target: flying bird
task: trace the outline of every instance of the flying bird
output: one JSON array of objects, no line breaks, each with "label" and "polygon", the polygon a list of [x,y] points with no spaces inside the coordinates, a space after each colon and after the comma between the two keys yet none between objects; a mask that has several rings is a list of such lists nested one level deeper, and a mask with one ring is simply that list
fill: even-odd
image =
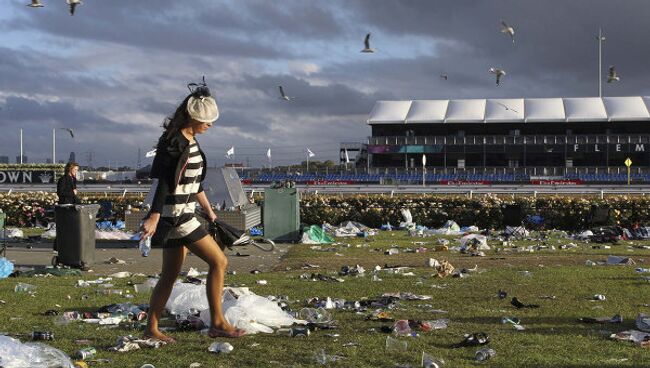
[{"label": "flying bird", "polygon": [[506,75],[506,72],[503,70],[496,68],[493,67],[489,69],[489,72],[496,75],[496,85],[500,85],[500,81],[502,77]]},{"label": "flying bird", "polygon": [[26,4],[27,6],[35,8],[42,7],[44,7],[40,0],[31,0],[31,2],[30,4]]},{"label": "flying bird", "polygon": [[506,109],[504,110],[509,110],[514,112],[517,113],[518,113],[518,111],[512,108],[511,108],[504,104],[500,102],[495,102],[499,105],[500,105]]},{"label": "flying bird", "polygon": [[83,5],[83,2],[80,0],[66,0],[66,1],[69,6],[69,11],[71,16],[73,16],[76,8],[79,5]]},{"label": "flying bird", "polygon": [[74,136],[73,129],[69,128],[60,128],[63,129],[69,132],[69,133],[72,139],[73,138],[74,140]]},{"label": "flying bird", "polygon": [[364,49],[360,51],[363,53],[374,53],[374,49],[370,48],[370,39],[371,33],[368,33],[365,38],[364,43]]},{"label": "flying bird", "polygon": [[511,39],[513,44],[515,43],[514,34],[515,32],[513,27],[508,25],[505,21],[501,20],[502,27],[500,32],[509,35]]},{"label": "flying bird", "polygon": [[440,78],[446,81],[448,80],[448,74],[446,73],[442,73],[441,75],[440,73]]},{"label": "flying bird", "polygon": [[608,76],[607,83],[611,83],[615,81],[620,81],[620,77],[618,76],[614,65],[611,65],[609,68],[609,72]]},{"label": "flying bird", "polygon": [[278,86],[280,93],[281,97],[280,95],[279,99],[287,100],[285,101],[290,101],[294,99],[294,97],[291,97],[286,95],[282,86]]}]

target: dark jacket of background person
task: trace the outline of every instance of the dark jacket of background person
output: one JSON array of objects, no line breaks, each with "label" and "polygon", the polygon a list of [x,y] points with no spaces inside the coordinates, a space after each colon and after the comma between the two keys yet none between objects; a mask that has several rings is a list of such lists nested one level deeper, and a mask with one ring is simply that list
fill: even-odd
[{"label": "dark jacket of background person", "polygon": [[57,193],[59,201],[58,204],[79,204],[80,202],[74,191],[76,188],[76,178],[68,174],[65,174],[58,180],[57,185]]}]

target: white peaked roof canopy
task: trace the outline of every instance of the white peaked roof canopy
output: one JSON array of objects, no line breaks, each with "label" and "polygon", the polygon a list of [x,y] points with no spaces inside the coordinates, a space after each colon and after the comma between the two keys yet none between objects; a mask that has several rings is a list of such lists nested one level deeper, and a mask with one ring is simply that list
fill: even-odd
[{"label": "white peaked roof canopy", "polygon": [[450,100],[445,122],[456,122],[460,123],[464,122],[468,123],[477,122],[483,122],[485,115],[486,99],[462,99],[460,100]]},{"label": "white peaked roof canopy", "polygon": [[406,117],[406,123],[439,123],[444,122],[447,112],[449,100],[417,100],[412,102],[410,109]]},{"label": "white peaked roof canopy", "polygon": [[563,100],[560,98],[540,98],[536,99],[525,99],[525,113],[524,122],[561,122],[566,121]]},{"label": "white peaked roof canopy", "polygon": [[603,102],[601,98],[565,98],[564,101],[566,120],[570,122],[581,121],[607,121],[608,119]]},{"label": "white peaked roof canopy", "polygon": [[392,124],[401,123],[406,123],[405,119],[412,103],[411,101],[377,101],[371,112],[371,115],[376,123]]},{"label": "white peaked roof canopy", "polygon": [[524,116],[524,99],[488,99],[486,101],[485,122],[509,122],[514,119],[519,120],[523,120]]},{"label": "white peaked roof canopy", "polygon": [[650,119],[649,107],[648,103],[650,103],[650,97],[604,97],[603,101],[608,115],[611,120],[617,120],[621,121],[630,120],[646,120]]},{"label": "white peaked roof canopy", "polygon": [[418,100],[396,101],[377,101],[368,118],[368,124],[438,123],[499,123],[554,122],[641,121],[650,121],[650,96],[632,96],[630,97],[619,97],[555,98],[499,99]]}]

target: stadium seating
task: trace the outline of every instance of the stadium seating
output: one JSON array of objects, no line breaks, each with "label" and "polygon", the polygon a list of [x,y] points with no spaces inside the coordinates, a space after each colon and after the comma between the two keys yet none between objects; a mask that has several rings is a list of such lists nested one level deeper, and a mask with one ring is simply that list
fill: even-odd
[{"label": "stadium seating", "polygon": [[[281,173],[263,173],[257,175],[243,174],[241,179],[248,179],[258,183],[268,183],[276,181],[291,180],[301,184],[311,181],[328,181],[332,182],[341,181],[363,184],[374,184],[389,180],[405,184],[417,184],[422,182],[422,173],[390,173],[386,174],[344,173],[319,174],[311,173],[300,175]],[[515,174],[493,173],[459,173],[455,174],[433,173],[427,173],[425,177],[426,182],[431,184],[448,181],[480,181],[494,183],[530,183],[530,175],[519,173]],[[579,180],[586,183],[626,183],[628,174],[623,173],[614,174],[599,173],[569,173],[563,176],[563,180]],[[650,182],[650,174],[633,174],[630,178],[635,182]]]}]

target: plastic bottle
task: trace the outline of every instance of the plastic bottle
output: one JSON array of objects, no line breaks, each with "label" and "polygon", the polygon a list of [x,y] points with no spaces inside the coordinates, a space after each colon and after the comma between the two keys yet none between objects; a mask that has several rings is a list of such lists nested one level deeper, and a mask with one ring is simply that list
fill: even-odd
[{"label": "plastic bottle", "polygon": [[475,359],[478,361],[485,361],[495,356],[496,354],[495,350],[488,348],[485,348],[481,349],[476,352]]},{"label": "plastic bottle", "polygon": [[139,249],[143,257],[148,257],[151,250],[151,237],[147,236],[147,237],[142,236],[140,240],[139,245]]},{"label": "plastic bottle", "polygon": [[52,332],[46,331],[35,331],[30,334],[31,339],[34,341],[47,340],[45,341],[53,340],[54,336]]},{"label": "plastic bottle", "polygon": [[290,328],[281,328],[277,330],[277,333],[287,335],[291,337],[307,337],[311,334],[309,328],[301,326],[294,326]]},{"label": "plastic bottle", "polygon": [[85,360],[89,359],[93,357],[97,354],[97,350],[93,347],[87,347],[76,351],[74,357],[78,359]]},{"label": "plastic bottle", "polygon": [[33,285],[19,282],[20,283],[17,283],[14,289],[14,291],[18,293],[23,292],[31,293],[36,291],[37,287]]}]

